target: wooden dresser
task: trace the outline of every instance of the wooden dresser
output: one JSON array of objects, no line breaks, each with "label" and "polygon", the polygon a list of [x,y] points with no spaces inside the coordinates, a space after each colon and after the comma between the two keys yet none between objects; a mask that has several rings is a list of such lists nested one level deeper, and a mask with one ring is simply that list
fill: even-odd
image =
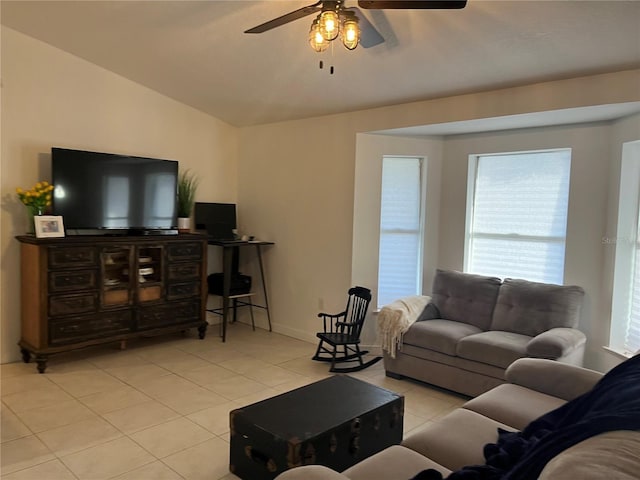
[{"label": "wooden dresser", "polygon": [[23,360],[28,363],[34,354],[40,374],[44,372],[50,355],[92,345],[118,341],[124,346],[127,339],[184,330],[193,327],[198,327],[200,339],[204,338],[206,331],[206,261],[207,245],[206,236],[195,234],[161,236],[79,236],[39,239],[32,236],[18,236],[21,246],[21,339],[19,343]]}]

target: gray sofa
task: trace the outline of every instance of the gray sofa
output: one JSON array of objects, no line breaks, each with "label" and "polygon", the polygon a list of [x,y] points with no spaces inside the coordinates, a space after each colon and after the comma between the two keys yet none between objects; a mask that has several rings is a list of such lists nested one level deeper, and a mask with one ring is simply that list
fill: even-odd
[{"label": "gray sofa", "polygon": [[[322,466],[303,466],[286,471],[278,476],[276,480],[409,480],[425,469],[435,469],[444,476],[467,465],[485,464],[483,449],[486,444],[496,442],[498,428],[512,431],[521,430],[533,420],[591,389],[601,377],[601,373],[575,366],[544,359],[519,359],[507,369],[506,378],[510,383],[503,384],[469,401],[460,408],[422,428],[405,438],[401,445],[392,446],[340,473]],[[612,479],[621,480],[637,479],[640,468],[640,431],[615,430],[590,437],[564,450],[545,465],[538,479],[543,480],[573,479],[590,480]]]},{"label": "gray sofa", "polygon": [[396,378],[409,377],[474,397],[505,382],[505,371],[514,360],[525,357],[543,358],[582,366],[586,337],[577,327],[584,291],[580,286],[563,286],[512,279],[506,279],[437,269],[434,280],[431,301],[421,316],[404,334],[395,356],[384,351],[384,364],[387,375]]}]

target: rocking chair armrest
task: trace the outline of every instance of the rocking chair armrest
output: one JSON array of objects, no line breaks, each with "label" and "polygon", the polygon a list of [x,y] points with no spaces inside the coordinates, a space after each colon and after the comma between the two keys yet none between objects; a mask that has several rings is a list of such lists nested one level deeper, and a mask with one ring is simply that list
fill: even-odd
[{"label": "rocking chair armrest", "polygon": [[337,314],[319,313],[317,317],[322,318],[323,322],[323,327],[324,333],[332,332],[336,325],[340,323],[337,319],[342,318],[346,318],[347,311]]},{"label": "rocking chair armrest", "polygon": [[320,318],[324,317],[335,318],[346,317],[346,312],[347,311],[336,314],[332,314],[320,312],[317,316]]},{"label": "rocking chair armrest", "polygon": [[350,326],[354,324],[351,322],[344,322],[336,321],[335,324],[336,327],[343,326]]}]

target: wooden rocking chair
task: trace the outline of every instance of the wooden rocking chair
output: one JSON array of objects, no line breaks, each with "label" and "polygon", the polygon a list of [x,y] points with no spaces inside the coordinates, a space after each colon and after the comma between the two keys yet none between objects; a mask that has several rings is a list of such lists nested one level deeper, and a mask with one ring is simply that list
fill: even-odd
[{"label": "wooden rocking chair", "polygon": [[[367,288],[356,286],[349,290],[347,304],[344,311],[337,314],[319,313],[318,317],[323,319],[324,330],[315,334],[320,340],[316,353],[312,358],[313,360],[331,362],[330,372],[345,373],[359,371],[370,366],[378,361],[383,357],[377,357],[363,363],[363,356],[369,352],[359,350],[360,336],[369,304],[371,300],[371,292]],[[335,363],[358,361],[356,366],[338,368]],[[338,347],[342,347],[342,352],[338,352]],[[333,348],[325,347],[325,343]]]}]

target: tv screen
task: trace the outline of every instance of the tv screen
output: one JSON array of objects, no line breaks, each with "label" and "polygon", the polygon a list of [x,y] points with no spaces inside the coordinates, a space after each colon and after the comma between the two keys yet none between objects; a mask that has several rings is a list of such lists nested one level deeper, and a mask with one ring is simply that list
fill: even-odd
[{"label": "tv screen", "polygon": [[177,233],[176,195],[178,168],[178,161],[66,149],[53,147],[52,152],[52,182],[55,188],[52,202],[53,214],[62,216],[67,234],[120,234]]}]

